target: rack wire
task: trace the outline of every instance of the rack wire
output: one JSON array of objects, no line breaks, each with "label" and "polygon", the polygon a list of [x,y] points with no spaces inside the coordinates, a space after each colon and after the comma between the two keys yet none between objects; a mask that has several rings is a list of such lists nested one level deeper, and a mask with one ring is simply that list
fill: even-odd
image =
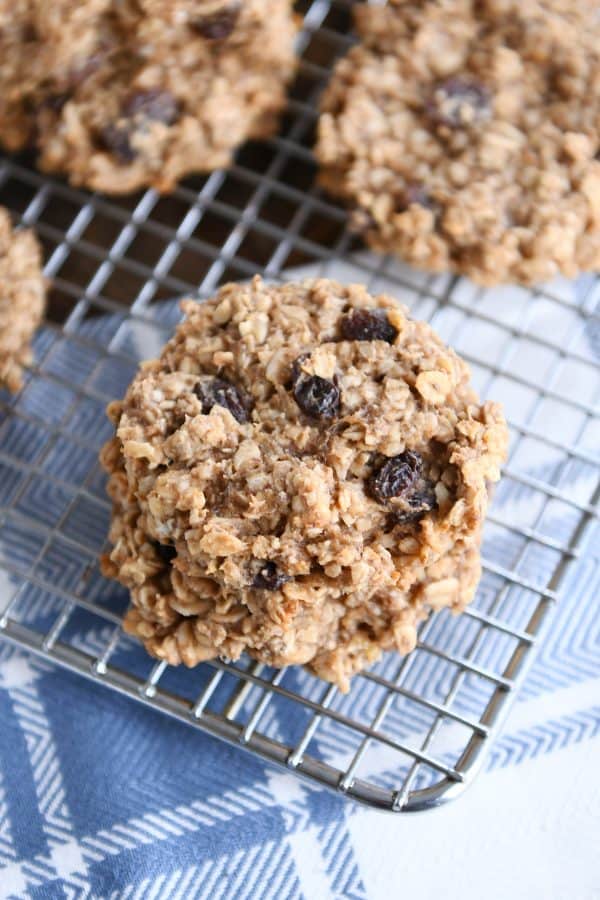
[{"label": "rack wire", "polygon": [[[312,155],[317,98],[335,58],[351,43],[351,4],[341,0],[299,0],[301,66],[279,134],[267,143],[242,147],[230,169],[186,180],[168,197],[150,190],[122,200],[89,194],[37,173],[27,158],[0,159],[0,199],[24,225],[34,226],[44,245],[52,285],[47,320],[36,341],[36,361],[16,398],[0,393],[0,635],[9,642],[357,800],[391,811],[423,810],[457,795],[472,781],[531,664],[552,605],[577,574],[577,559],[597,555],[600,443],[597,358],[600,353],[600,280],[589,277],[528,291],[518,288],[483,291],[460,279],[427,275],[366,252],[347,228],[345,211],[317,188]],[[511,434],[510,457],[485,530],[483,576],[474,605],[458,619],[441,612],[422,625],[417,649],[404,659],[391,655],[355,679],[348,696],[297,668],[278,671],[245,659],[234,665],[216,660],[186,672],[153,661],[120,628],[127,593],[101,577],[97,557],[104,548],[110,510],[96,452],[110,432],[103,406],[124,390],[140,359],[157,353],[179,316],[173,296],[210,296],[220,283],[260,273],[273,280],[288,279],[291,271],[365,282],[370,290],[388,289],[427,320],[469,360],[480,393],[506,401]]]}]

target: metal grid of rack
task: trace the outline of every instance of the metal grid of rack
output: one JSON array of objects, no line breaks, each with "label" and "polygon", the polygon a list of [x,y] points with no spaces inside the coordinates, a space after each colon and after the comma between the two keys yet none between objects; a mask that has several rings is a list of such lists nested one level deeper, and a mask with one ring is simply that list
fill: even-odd
[{"label": "metal grid of rack", "polygon": [[[579,556],[596,553],[600,428],[597,357],[600,352],[600,281],[589,276],[573,284],[557,283],[533,292],[515,288],[485,292],[462,280],[414,272],[392,260],[366,253],[347,229],[345,211],[318,189],[311,153],[318,97],[333,61],[350,43],[350,5],[340,0],[301,0],[300,69],[278,136],[263,145],[242,147],[230,169],[187,180],[169,197],[150,191],[120,200],[74,190],[37,172],[26,159],[0,159],[0,199],[22,223],[34,226],[44,244],[52,286],[47,320],[36,342],[36,360],[18,397],[0,394],[0,635],[14,644],[355,799],[391,811],[423,809],[458,795],[474,776],[531,663],[551,605],[568,583]],[[232,665],[217,660],[184,672],[153,661],[119,627],[127,595],[101,577],[96,560],[103,549],[110,510],[96,453],[109,432],[103,406],[125,388],[140,358],[154,355],[179,317],[173,296],[209,296],[221,282],[260,273],[277,281],[292,271],[362,281],[372,290],[390,289],[467,357],[481,393],[506,401],[512,439],[510,457],[486,527],[483,577],[475,603],[459,619],[442,612],[423,624],[417,650],[405,659],[390,656],[355,678],[348,696],[299,669],[277,671],[246,659]]]}]

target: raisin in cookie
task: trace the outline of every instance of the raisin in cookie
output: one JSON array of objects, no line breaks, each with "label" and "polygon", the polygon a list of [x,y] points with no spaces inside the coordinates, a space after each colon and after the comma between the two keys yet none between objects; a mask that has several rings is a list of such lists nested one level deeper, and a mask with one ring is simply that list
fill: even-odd
[{"label": "raisin in cookie", "polygon": [[508,434],[498,405],[480,403],[470,387],[468,367],[423,323],[412,321],[390,296],[370,296],[364,288],[319,279],[273,288],[257,278],[250,285],[226,285],[211,302],[184,301],[186,317],[158,360],[144,364],[122,400],[108,407],[117,432],[101,453],[114,505],[110,539],[114,549],[103,561],[104,572],[130,588],[133,604],[124,624],[158,658],[191,666],[217,656],[237,659],[243,651],[271,665],[308,664],[317,674],[347,690],[350,676],[392,648],[405,654],[415,646],[417,624],[432,610],[447,606],[458,612],[471,600],[479,575],[480,531],[487,504],[487,484],[497,480]]},{"label": "raisin in cookie", "polygon": [[186,173],[211,170],[228,163],[233,150],[246,139],[270,135],[285,99],[285,87],[294,70],[294,24],[289,0],[100,0],[16,3],[0,0],[0,136],[11,151],[35,143],[42,169],[67,173],[72,183],[111,193],[129,192],[148,185],[167,192]]},{"label": "raisin in cookie", "polygon": [[0,207],[0,388],[5,387],[14,392],[21,387],[23,366],[31,361],[30,339],[41,320],[45,303],[46,283],[42,271],[42,256],[40,247],[33,233],[27,230],[13,230],[8,212]]},{"label": "raisin in cookie", "polygon": [[361,42],[339,62],[323,98],[317,149],[324,185],[354,206],[356,226],[375,250],[395,253],[421,268],[461,272],[484,284],[512,281],[531,283],[600,268],[600,25],[596,1],[573,0],[391,0],[386,7],[358,6],[356,16]]}]

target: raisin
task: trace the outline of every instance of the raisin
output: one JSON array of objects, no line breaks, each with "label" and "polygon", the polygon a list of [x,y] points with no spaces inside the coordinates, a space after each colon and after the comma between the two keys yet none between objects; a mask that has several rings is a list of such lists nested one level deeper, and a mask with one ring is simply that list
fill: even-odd
[{"label": "raisin", "polygon": [[340,325],[341,335],[344,340],[357,341],[366,341],[381,340],[391,344],[397,337],[398,331],[389,321],[386,311],[382,309],[371,310],[367,309],[354,309],[341,318]]},{"label": "raisin", "polygon": [[252,582],[252,587],[257,589],[273,591],[277,590],[290,580],[290,576],[287,575],[280,570],[273,561],[264,561],[259,561],[259,568]]},{"label": "raisin", "polygon": [[128,163],[134,161],[137,154],[130,142],[131,130],[127,125],[121,125],[109,124],[102,129],[100,133],[100,140],[104,148],[109,151],[120,161],[124,163]]},{"label": "raisin", "polygon": [[38,41],[40,38],[38,31],[35,25],[31,23],[26,23],[22,28],[21,33],[21,37],[23,41],[28,43]]},{"label": "raisin", "polygon": [[296,381],[294,387],[294,397],[301,410],[309,416],[318,419],[334,419],[339,413],[341,396],[339,388],[334,382],[316,375],[310,376],[301,374]]},{"label": "raisin", "polygon": [[177,555],[176,547],[170,544],[166,545],[156,541],[153,542],[156,553],[165,563],[171,563]]},{"label": "raisin", "polygon": [[488,119],[491,114],[490,96],[488,90],[479,83],[455,77],[438,84],[435,88],[432,97],[427,106],[427,112],[434,123],[454,129],[465,126],[476,125]]},{"label": "raisin", "polygon": [[240,13],[240,3],[234,3],[211,14],[197,19],[191,23],[192,29],[206,39],[212,41],[223,40],[230,36],[236,24],[237,19]]},{"label": "raisin", "polygon": [[367,483],[368,492],[378,503],[384,503],[389,499],[399,497],[408,493],[418,480],[422,470],[422,458],[418,453],[411,451],[406,451],[399,455],[386,459],[369,477]]},{"label": "raisin", "polygon": [[59,115],[71,96],[69,92],[49,93],[41,102],[38,107],[38,111],[48,110]]},{"label": "raisin", "polygon": [[115,155],[119,160],[126,163],[131,162],[136,158],[137,154],[130,140],[134,133],[145,126],[150,120],[167,125],[173,124],[179,116],[179,109],[176,99],[169,91],[158,89],[144,91],[135,91],[125,98],[121,106],[121,118],[116,123],[112,123],[104,127],[100,134],[100,139],[105,148]]},{"label": "raisin", "polygon": [[155,121],[167,125],[173,124],[179,116],[179,104],[171,92],[161,89],[151,89],[144,91],[133,91],[123,102],[121,108],[122,115],[129,120],[140,116],[143,120]]},{"label": "raisin", "polygon": [[300,408],[308,415],[314,418],[332,419],[338,416],[341,402],[341,393],[336,383],[316,375],[310,376],[303,372],[302,367],[303,363],[311,356],[308,352],[298,356],[291,366],[291,382],[287,385],[287,389],[293,389],[294,397]]},{"label": "raisin", "polygon": [[395,507],[392,516],[393,524],[405,524],[415,522],[422,518],[425,514],[434,510],[437,508],[437,501],[433,485],[428,481],[422,478],[422,484],[417,489],[410,493],[405,497],[402,506]]},{"label": "raisin", "polygon": [[209,377],[199,380],[194,388],[194,392],[202,404],[202,413],[207,414],[216,405],[223,407],[228,410],[237,421],[242,424],[248,422],[252,406],[251,398],[242,390],[225,379]]}]

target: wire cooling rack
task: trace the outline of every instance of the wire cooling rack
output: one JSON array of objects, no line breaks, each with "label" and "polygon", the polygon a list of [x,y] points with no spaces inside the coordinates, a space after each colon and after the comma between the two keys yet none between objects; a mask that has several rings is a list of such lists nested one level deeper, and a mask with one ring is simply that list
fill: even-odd
[{"label": "wire cooling rack", "polygon": [[[350,8],[345,2],[302,0],[301,67],[279,135],[265,144],[244,146],[229,170],[187,180],[169,197],[151,191],[117,200],[70,189],[63,182],[39,175],[25,158],[0,160],[0,200],[25,224],[35,227],[46,248],[46,271],[53,281],[46,324],[36,338],[36,360],[18,397],[0,394],[0,636],[51,661],[360,801],[393,811],[423,809],[455,796],[472,780],[526,673],[552,603],[568,585],[578,556],[597,553],[600,426],[597,356],[600,352],[600,282],[588,276],[574,283],[558,282],[534,292],[513,288],[483,292],[464,280],[428,276],[363,251],[346,228],[345,212],[317,189],[311,154],[318,96],[334,59],[350,44]],[[100,576],[97,559],[104,546],[110,511],[96,454],[111,430],[103,412],[106,402],[122,394],[140,359],[157,353],[179,315],[172,298],[184,294],[210,295],[220,283],[259,272],[272,279],[288,278],[291,271],[365,282],[371,290],[389,289],[427,320],[469,360],[480,392],[505,401],[511,429],[511,454],[484,533],[484,575],[474,605],[458,619],[441,612],[423,625],[417,650],[405,659],[391,655],[354,680],[348,696],[296,668],[278,671],[245,659],[233,665],[215,661],[186,672],[155,663],[119,628],[127,593]]]}]

